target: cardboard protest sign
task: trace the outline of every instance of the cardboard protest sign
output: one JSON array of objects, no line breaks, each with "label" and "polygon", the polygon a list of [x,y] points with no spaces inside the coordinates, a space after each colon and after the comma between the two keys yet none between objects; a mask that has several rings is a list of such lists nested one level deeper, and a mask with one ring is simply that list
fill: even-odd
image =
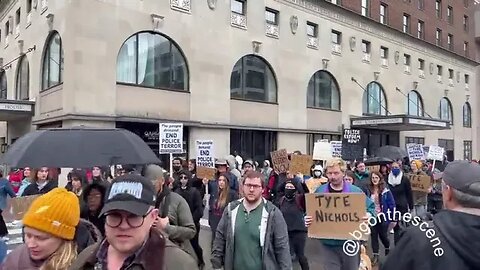
[{"label": "cardboard protest sign", "polygon": [[278,173],[286,173],[289,169],[290,162],[288,158],[288,154],[286,150],[287,149],[282,149],[270,153],[273,165],[273,169]]},{"label": "cardboard protest sign", "polygon": [[310,175],[311,171],[311,167],[313,163],[313,161],[312,156],[308,155],[292,155],[291,158],[289,171],[295,174],[299,172],[305,175]]},{"label": "cardboard protest sign", "polygon": [[428,193],[428,191],[431,186],[431,177],[427,175],[411,175],[410,178],[411,187],[413,191],[418,191]]},{"label": "cardboard protest sign", "polygon": [[329,239],[348,240],[353,239],[351,233],[358,229],[363,220],[361,219],[366,216],[366,195],[363,193],[317,193],[315,194],[305,194],[307,215],[313,217],[312,223],[308,229],[308,236],[312,238],[325,239]]},{"label": "cardboard protest sign", "polygon": [[366,166],[367,171],[370,172],[376,171],[379,172],[380,170],[380,165],[375,165],[371,166]]},{"label": "cardboard protest sign", "polygon": [[216,171],[216,169],[214,168],[199,166],[197,166],[196,169],[196,177],[200,179],[208,179],[210,180],[215,179]]},{"label": "cardboard protest sign", "polygon": [[41,195],[31,195],[33,196],[18,197],[12,198],[10,202],[11,206],[11,211],[16,221],[17,220],[21,220],[26,211],[28,210],[31,204],[34,200],[40,196]]},{"label": "cardboard protest sign", "polygon": [[327,160],[332,158],[332,148],[331,144],[327,141],[318,141],[314,143],[313,158],[313,160]]},{"label": "cardboard protest sign", "polygon": [[328,181],[328,179],[324,177],[320,178],[311,178],[305,181],[305,183],[309,191],[309,193],[315,193],[316,189],[323,184],[327,183]]},{"label": "cardboard protest sign", "polygon": [[423,146],[422,144],[415,144],[411,143],[413,144],[407,144],[406,147],[409,159],[412,161],[413,160],[423,160],[425,159],[425,155],[424,151]]}]

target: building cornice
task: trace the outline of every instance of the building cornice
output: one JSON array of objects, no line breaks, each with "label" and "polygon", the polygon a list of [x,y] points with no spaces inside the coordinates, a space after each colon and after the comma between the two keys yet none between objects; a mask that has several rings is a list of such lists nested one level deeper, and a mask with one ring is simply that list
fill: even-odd
[{"label": "building cornice", "polygon": [[313,3],[307,0],[273,0],[275,1],[309,13],[345,26],[349,28],[353,28],[359,31],[388,41],[397,45],[430,57],[455,65],[460,66],[466,69],[470,69],[474,66],[480,65],[480,63],[474,60],[445,49],[423,40],[418,39],[412,36],[397,30],[387,25],[381,24],[370,18],[362,16],[353,11],[337,5],[323,1],[316,1],[319,3]]}]

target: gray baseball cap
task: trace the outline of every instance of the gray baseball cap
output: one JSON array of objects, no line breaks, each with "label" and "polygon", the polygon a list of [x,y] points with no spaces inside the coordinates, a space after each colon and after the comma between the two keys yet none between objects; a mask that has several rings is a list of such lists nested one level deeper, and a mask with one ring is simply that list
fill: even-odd
[{"label": "gray baseball cap", "polygon": [[461,160],[451,162],[446,166],[444,171],[442,175],[442,179],[446,184],[455,189],[466,193],[470,193],[469,187],[474,183],[480,183],[480,165],[472,162]]}]

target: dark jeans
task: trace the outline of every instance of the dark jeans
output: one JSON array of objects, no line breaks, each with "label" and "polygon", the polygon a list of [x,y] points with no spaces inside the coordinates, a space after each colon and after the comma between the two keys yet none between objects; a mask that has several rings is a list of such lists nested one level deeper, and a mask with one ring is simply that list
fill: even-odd
[{"label": "dark jeans", "polygon": [[383,222],[379,223],[378,222],[375,226],[371,227],[371,239],[372,251],[374,254],[378,254],[379,250],[379,237],[381,241],[386,250],[389,249],[390,243],[388,236],[388,227],[387,223]]},{"label": "dark jeans", "polygon": [[308,270],[309,266],[307,258],[305,255],[305,246],[307,237],[307,233],[306,232],[296,231],[292,231],[294,232],[289,232],[289,242],[291,254],[295,253],[297,257],[302,270]]},{"label": "dark jeans", "polygon": [[2,210],[0,210],[0,237],[4,237],[8,235],[8,230],[4,220]]},{"label": "dark jeans", "polygon": [[201,223],[195,223],[196,229],[196,233],[194,237],[194,238],[191,239],[191,244],[195,252],[198,259],[198,264],[204,264],[203,251],[199,243],[199,233],[201,229],[200,224]]},{"label": "dark jeans", "polygon": [[428,202],[427,210],[432,214],[435,214],[439,212],[443,207],[443,202],[442,200],[430,199],[429,197]]}]

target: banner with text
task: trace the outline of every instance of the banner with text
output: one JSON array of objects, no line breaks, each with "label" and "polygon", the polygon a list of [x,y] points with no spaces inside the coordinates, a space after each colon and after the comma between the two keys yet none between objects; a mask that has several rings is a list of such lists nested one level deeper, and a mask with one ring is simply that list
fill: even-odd
[{"label": "banner with text", "polygon": [[332,156],[334,157],[341,158],[342,154],[342,141],[331,141],[330,144],[331,144],[332,152]]},{"label": "banner with text", "polygon": [[214,144],[213,140],[196,140],[196,176],[201,179],[214,179],[216,171],[215,167],[215,163]]},{"label": "banner with text", "polygon": [[410,161],[415,160],[425,160],[425,156],[424,149],[422,144],[416,144],[412,143],[406,145],[408,156],[410,160]]},{"label": "banner with text", "polygon": [[159,140],[160,140],[159,151],[160,154],[178,154],[183,153],[183,123],[160,123],[159,132],[160,133]]}]

